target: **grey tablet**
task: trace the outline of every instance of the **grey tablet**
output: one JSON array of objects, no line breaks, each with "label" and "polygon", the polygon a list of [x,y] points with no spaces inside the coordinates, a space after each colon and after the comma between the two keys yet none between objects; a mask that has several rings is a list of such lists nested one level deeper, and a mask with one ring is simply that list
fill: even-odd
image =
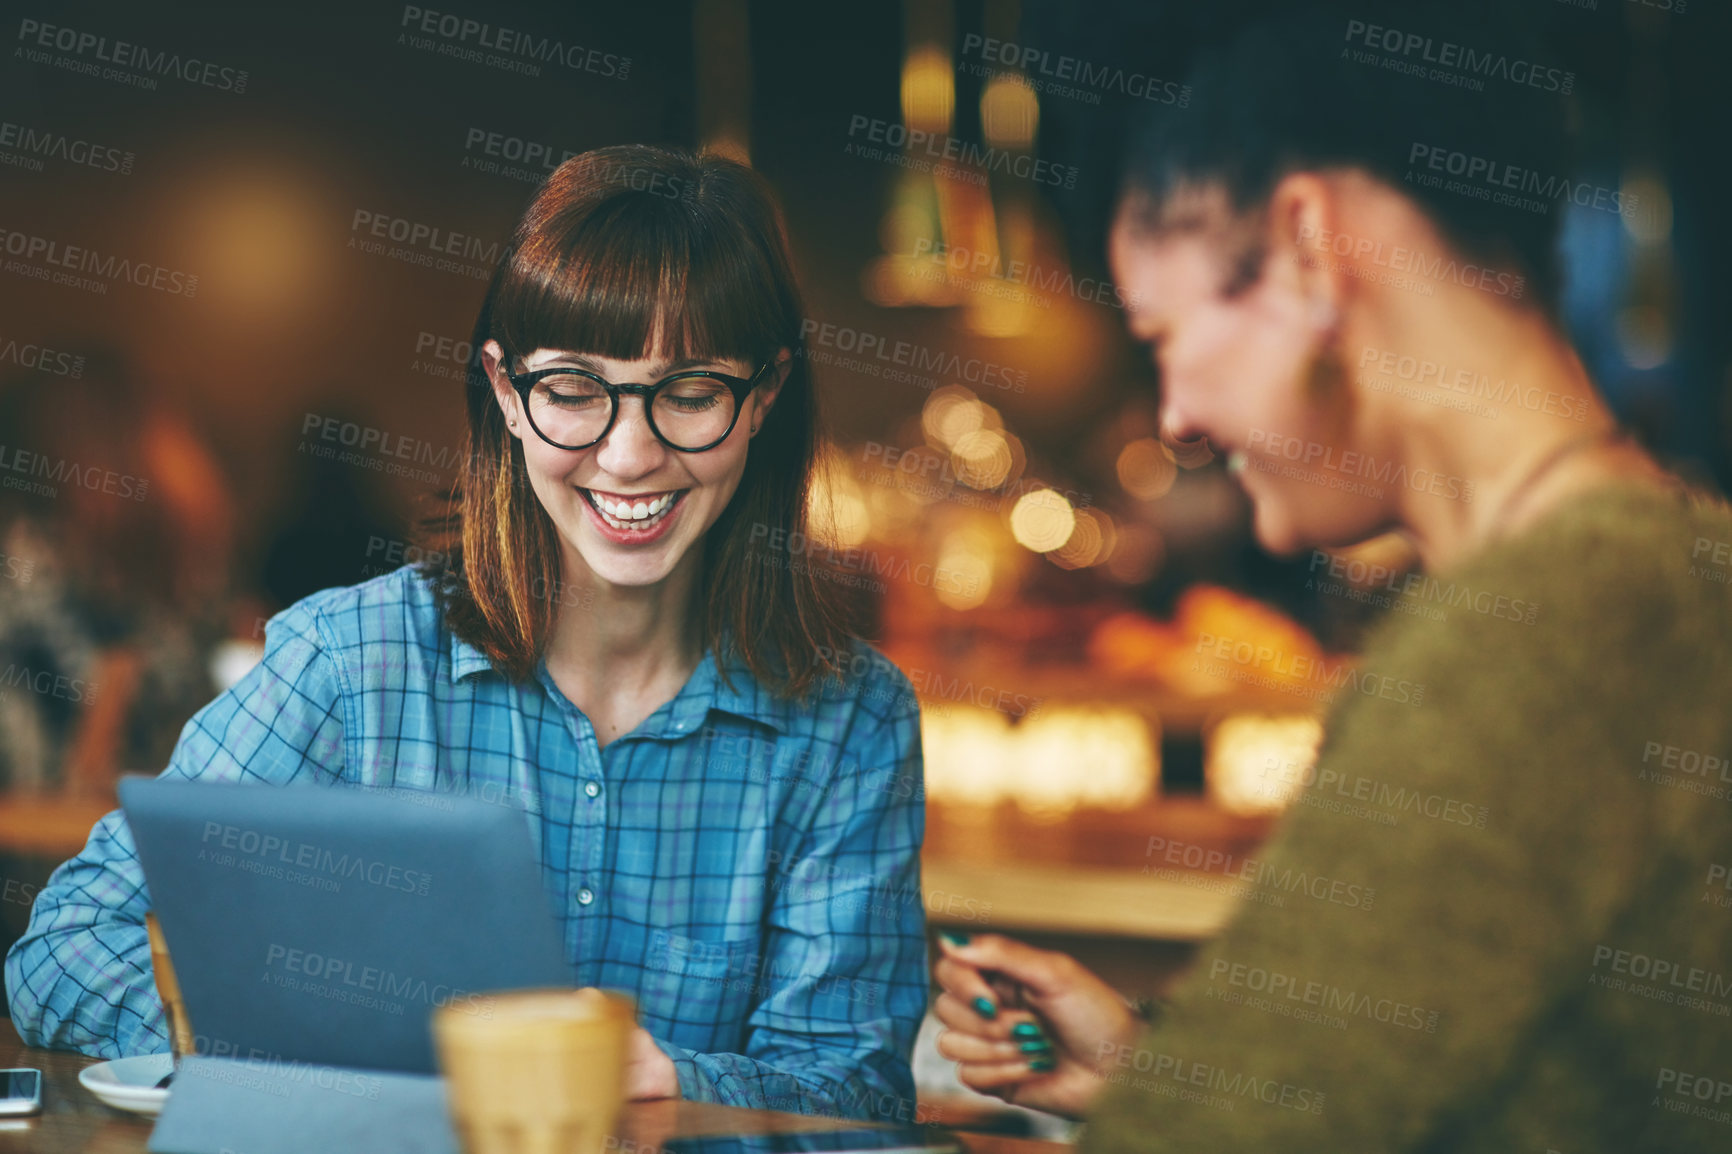
[{"label": "grey tablet", "polygon": [[451,1003],[463,1012],[487,1013],[483,991],[574,984],[559,925],[534,855],[523,810],[457,795],[314,786],[279,787],[128,778],[118,789],[201,1054],[418,1072],[436,1069],[429,1024],[434,1008]]}]

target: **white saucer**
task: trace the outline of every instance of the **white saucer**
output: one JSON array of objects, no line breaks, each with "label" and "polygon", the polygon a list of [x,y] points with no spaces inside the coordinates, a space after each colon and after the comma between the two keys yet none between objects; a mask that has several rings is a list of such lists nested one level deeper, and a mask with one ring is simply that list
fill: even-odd
[{"label": "white saucer", "polygon": [[156,1087],[156,1083],[173,1068],[172,1054],[161,1053],[102,1062],[83,1068],[79,1074],[79,1082],[104,1103],[114,1108],[150,1116],[158,1115],[170,1096],[170,1089]]}]

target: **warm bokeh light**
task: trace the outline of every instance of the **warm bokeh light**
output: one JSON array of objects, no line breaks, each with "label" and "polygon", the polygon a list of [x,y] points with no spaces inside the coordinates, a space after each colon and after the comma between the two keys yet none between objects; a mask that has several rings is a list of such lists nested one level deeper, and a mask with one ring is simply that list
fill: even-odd
[{"label": "warm bokeh light", "polygon": [[1210,797],[1228,812],[1247,814],[1276,812],[1286,807],[1311,778],[1323,734],[1321,722],[1311,715],[1236,714],[1221,721],[1208,737],[1205,756],[1205,776]]},{"label": "warm bokeh light", "polygon": [[989,145],[1000,149],[1026,151],[1032,147],[1038,130],[1039,114],[1038,100],[1027,80],[1017,73],[1001,72],[988,82],[980,98],[981,128]]},{"label": "warm bokeh light", "polygon": [[1001,422],[988,420],[990,407],[981,402],[972,391],[962,385],[947,385],[934,390],[923,406],[921,419],[923,431],[931,444],[949,449],[964,435]]},{"label": "warm bokeh light", "polygon": [[954,106],[954,74],[949,54],[934,45],[924,44],[910,49],[903,66],[901,92],[901,102],[904,122],[909,129],[935,134],[949,133]]},{"label": "warm bokeh light", "polygon": [[1000,430],[983,428],[967,433],[956,439],[951,451],[951,466],[958,480],[976,490],[991,490],[1005,483],[1013,463],[1013,455],[1005,434]]},{"label": "warm bokeh light", "polygon": [[1625,229],[1633,239],[1645,243],[1658,243],[1670,239],[1673,225],[1673,212],[1672,199],[1667,185],[1655,172],[1640,169],[1625,176],[1620,192],[1626,204],[1634,203],[1631,211],[1622,217]]},{"label": "warm bokeh light", "polygon": [[1059,548],[1068,540],[1076,525],[1076,514],[1070,502],[1055,490],[1042,488],[1031,491],[1020,497],[1011,511],[1010,522],[1013,535],[1018,543],[1033,551],[1043,553]]},{"label": "warm bokeh light", "polygon": [[951,608],[964,610],[978,607],[985,602],[993,587],[993,542],[990,536],[977,529],[955,529],[945,536],[936,561],[933,588],[939,600]]},{"label": "warm bokeh light", "polygon": [[1170,491],[1178,473],[1174,452],[1167,446],[1151,436],[1131,440],[1121,451],[1116,464],[1117,474],[1121,484],[1129,494],[1143,500],[1153,500],[1163,496]]},{"label": "warm bokeh light", "polygon": [[1034,817],[1058,821],[1079,807],[1126,809],[1148,802],[1159,778],[1158,737],[1150,720],[1126,709],[1090,707],[1046,707],[1013,725],[1003,714],[974,706],[938,701],[923,711],[921,724],[927,794],[933,801],[988,806],[1008,799]]},{"label": "warm bokeh light", "polygon": [[280,324],[317,301],[320,290],[332,275],[327,211],[318,194],[295,173],[262,167],[198,173],[187,202],[185,230],[190,239],[188,263],[202,271],[207,281],[200,297],[215,302],[230,319],[252,324]]},{"label": "warm bokeh light", "polygon": [[1098,564],[1110,555],[1116,534],[1111,519],[1098,509],[1085,508],[1076,511],[1075,525],[1069,538],[1057,549],[1048,554],[1049,558],[1062,567],[1072,569]]},{"label": "warm bokeh light", "polygon": [[860,482],[853,477],[837,452],[831,448],[823,453],[810,490],[807,504],[813,538],[835,548],[850,548],[862,544],[868,536],[871,525],[870,509]]}]

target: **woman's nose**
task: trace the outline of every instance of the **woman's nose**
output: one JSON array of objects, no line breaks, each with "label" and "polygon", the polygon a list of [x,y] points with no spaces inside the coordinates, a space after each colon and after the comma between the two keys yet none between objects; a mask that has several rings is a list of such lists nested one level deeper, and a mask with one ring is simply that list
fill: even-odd
[{"label": "woman's nose", "polygon": [[643,397],[623,396],[619,400],[619,411],[613,426],[597,447],[597,463],[610,474],[626,478],[643,475],[660,466],[667,451],[650,427]]}]

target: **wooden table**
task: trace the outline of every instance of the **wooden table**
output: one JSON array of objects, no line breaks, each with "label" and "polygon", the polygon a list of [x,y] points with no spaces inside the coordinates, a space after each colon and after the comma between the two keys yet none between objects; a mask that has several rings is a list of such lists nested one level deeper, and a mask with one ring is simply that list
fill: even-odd
[{"label": "wooden table", "polygon": [[[44,1077],[43,1112],[32,1118],[0,1121],[0,1154],[16,1151],[34,1154],[143,1154],[152,1126],[151,1120],[106,1107],[77,1083],[78,1070],[98,1060],[72,1053],[26,1048],[9,1020],[0,1020],[0,1065],[41,1069]],[[622,1149],[657,1149],[670,1139],[722,1135],[752,1135],[836,1129],[864,1125],[833,1119],[681,1101],[632,1103],[619,1127]],[[1069,1147],[1053,1142],[960,1133],[955,1136],[967,1154],[1067,1154]]]}]

